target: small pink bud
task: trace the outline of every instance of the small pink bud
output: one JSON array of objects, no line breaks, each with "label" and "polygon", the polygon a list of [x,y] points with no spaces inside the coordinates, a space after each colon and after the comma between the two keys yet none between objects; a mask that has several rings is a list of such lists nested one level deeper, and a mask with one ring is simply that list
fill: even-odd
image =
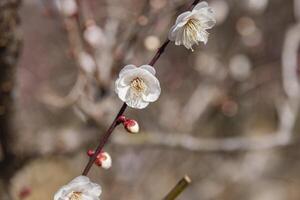
[{"label": "small pink bud", "polygon": [[126,130],[130,133],[138,133],[139,131],[139,126],[137,122],[138,121],[136,121],[132,119],[127,119],[129,120],[126,120],[123,124]]},{"label": "small pink bud", "polygon": [[95,151],[91,149],[87,151],[87,155],[90,157],[94,155],[95,153]]},{"label": "small pink bud", "polygon": [[21,199],[26,199],[31,193],[31,189],[28,187],[24,187],[24,189],[23,187],[19,193],[20,200]]},{"label": "small pink bud", "polygon": [[106,152],[101,152],[103,153],[98,154],[97,158],[95,162],[95,164],[105,169],[109,169],[110,168],[112,164],[112,160],[110,155]]},{"label": "small pink bud", "polygon": [[117,122],[120,123],[124,123],[126,121],[126,117],[123,115],[122,115],[118,117]]}]

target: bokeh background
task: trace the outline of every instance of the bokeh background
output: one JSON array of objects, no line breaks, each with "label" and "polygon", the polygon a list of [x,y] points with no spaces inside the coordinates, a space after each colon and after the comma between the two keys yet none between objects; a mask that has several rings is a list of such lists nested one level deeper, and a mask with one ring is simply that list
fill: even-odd
[{"label": "bokeh background", "polygon": [[[134,200],[162,199],[180,178],[188,174],[193,182],[178,199],[195,200],[300,200],[300,154],[298,116],[300,93],[299,74],[300,52],[300,0],[208,0],[216,14],[217,24],[210,32],[208,45],[201,44],[192,52],[183,47],[170,44],[155,66],[162,86],[162,94],[159,100],[143,110],[127,109],[126,116],[138,120],[141,130],[138,135],[130,135],[119,125],[104,150],[111,154],[113,161],[112,169],[107,170],[94,166],[89,176],[103,187],[102,199],[111,200],[129,199]],[[0,131],[1,138],[0,165],[0,200],[30,200],[53,199],[53,195],[59,187],[81,173],[88,159],[86,151],[96,146],[99,138],[107,128],[122,104],[114,92],[114,81],[119,71],[124,65],[132,63],[138,66],[149,62],[156,50],[164,41],[177,15],[193,2],[186,0],[79,0],[79,13],[71,16],[65,16],[58,1],[46,0],[0,0],[0,58],[1,62]],[[92,37],[94,46],[86,41],[85,31],[96,23],[100,29]]]}]

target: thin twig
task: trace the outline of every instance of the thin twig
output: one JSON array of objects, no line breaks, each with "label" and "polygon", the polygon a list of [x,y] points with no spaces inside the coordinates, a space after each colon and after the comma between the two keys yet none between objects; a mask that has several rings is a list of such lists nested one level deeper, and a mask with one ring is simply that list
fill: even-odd
[{"label": "thin twig", "polygon": [[187,175],[183,177],[176,185],[166,196],[166,197],[163,198],[163,200],[173,200],[177,198],[188,186],[191,182],[191,180]]},{"label": "thin twig", "polygon": [[[95,151],[95,153],[89,160],[89,161],[83,171],[82,175],[87,175],[96,159],[98,154],[99,154],[108,140],[116,126],[119,124],[118,121],[119,116],[121,116],[125,111],[127,107],[126,103],[124,103],[121,108],[114,120],[107,131],[106,132],[101,138],[99,143]],[[160,57],[169,43],[170,43],[170,40],[166,39],[166,40],[160,48],[159,48],[154,56],[149,63],[149,65],[154,66],[157,61]],[[195,0],[191,6],[190,5],[189,10],[195,5],[199,2],[199,0]]]}]

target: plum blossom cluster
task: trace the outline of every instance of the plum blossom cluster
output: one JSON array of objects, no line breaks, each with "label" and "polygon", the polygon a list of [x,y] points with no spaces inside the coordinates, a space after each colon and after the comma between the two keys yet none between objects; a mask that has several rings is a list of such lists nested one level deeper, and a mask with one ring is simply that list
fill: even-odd
[{"label": "plum blossom cluster", "polygon": [[[152,66],[148,65],[143,65],[139,67],[132,65],[126,65],[120,72],[118,78],[115,83],[115,90],[121,100],[127,104],[128,106],[133,108],[142,109],[148,106],[150,102],[154,102],[159,98],[161,91],[160,84],[158,80],[155,76],[155,70]],[[193,45],[202,42],[205,44],[207,43],[209,34],[206,30],[212,28],[216,23],[216,22],[212,8],[208,6],[208,2],[200,2],[194,7],[192,11],[188,11],[183,13],[178,16],[174,26],[170,29],[168,37],[170,41],[175,41],[175,45],[184,45],[187,49],[191,49],[193,52]]]},{"label": "plum blossom cluster", "polygon": [[[119,98],[121,100],[125,103],[121,109],[120,112],[113,123],[105,136],[106,139],[103,144],[104,145],[111,133],[114,127],[122,123],[125,129],[130,133],[139,133],[139,126],[136,120],[128,119],[121,114],[126,110],[126,105],[132,108],[139,109],[145,109],[151,102],[155,102],[159,97],[161,93],[160,83],[156,76],[156,70],[150,65],[143,65],[139,67],[129,64],[124,67],[119,73],[119,75],[115,83],[115,91]],[[207,30],[212,28],[216,23],[212,8],[208,6],[207,2],[200,2],[190,11],[184,12],[178,16],[174,26],[170,29],[167,44],[171,41],[175,41],[175,45],[184,45],[187,49],[191,49],[193,52],[193,45],[198,44],[200,42],[207,43],[208,39],[208,34]],[[54,200],[99,200],[102,191],[100,186],[90,181],[88,177],[84,176],[79,176],[66,185],[60,188],[54,197]],[[102,36],[103,34],[101,28],[92,23],[87,26],[84,33],[84,38],[91,46],[95,47],[103,43]],[[110,156],[107,152],[100,152],[96,157],[95,161],[90,158],[90,164],[95,164],[105,169],[111,168],[112,160]],[[72,3],[75,0],[61,0],[61,6],[62,12],[67,15],[71,15],[75,13],[77,9]],[[90,72],[93,71],[94,64],[88,56],[84,54],[80,55],[81,60],[81,64],[85,70]],[[95,151],[89,150],[87,153],[89,157],[95,158]],[[103,146],[98,145],[97,151],[100,151]],[[86,169],[89,170],[91,165],[88,164]],[[85,169],[83,175],[87,175],[86,171]],[[162,52],[158,51],[158,55]]]}]

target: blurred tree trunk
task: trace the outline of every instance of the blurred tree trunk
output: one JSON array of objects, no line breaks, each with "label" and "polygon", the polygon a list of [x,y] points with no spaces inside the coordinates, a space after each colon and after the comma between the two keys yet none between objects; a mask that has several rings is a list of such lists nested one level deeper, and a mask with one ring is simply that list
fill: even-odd
[{"label": "blurred tree trunk", "polygon": [[[13,95],[14,91],[14,87],[16,66],[20,49],[20,45],[21,43],[17,33],[18,25],[19,24],[18,11],[20,3],[20,0],[0,0],[0,137],[2,156],[1,162],[1,166],[0,170],[6,172],[2,173],[5,177],[1,177],[3,181],[7,180],[10,175],[7,170],[8,163],[13,162],[14,158],[11,145],[11,139],[13,131],[14,98]],[[0,199],[8,199],[8,197],[3,194],[0,194]]]},{"label": "blurred tree trunk", "polygon": [[13,155],[8,144],[10,139],[9,137],[12,131],[12,116],[14,112],[14,108],[13,91],[15,79],[15,70],[19,52],[20,46],[20,41],[17,35],[18,20],[18,16],[19,0],[1,0],[0,5],[0,136],[3,158],[6,159]]}]

